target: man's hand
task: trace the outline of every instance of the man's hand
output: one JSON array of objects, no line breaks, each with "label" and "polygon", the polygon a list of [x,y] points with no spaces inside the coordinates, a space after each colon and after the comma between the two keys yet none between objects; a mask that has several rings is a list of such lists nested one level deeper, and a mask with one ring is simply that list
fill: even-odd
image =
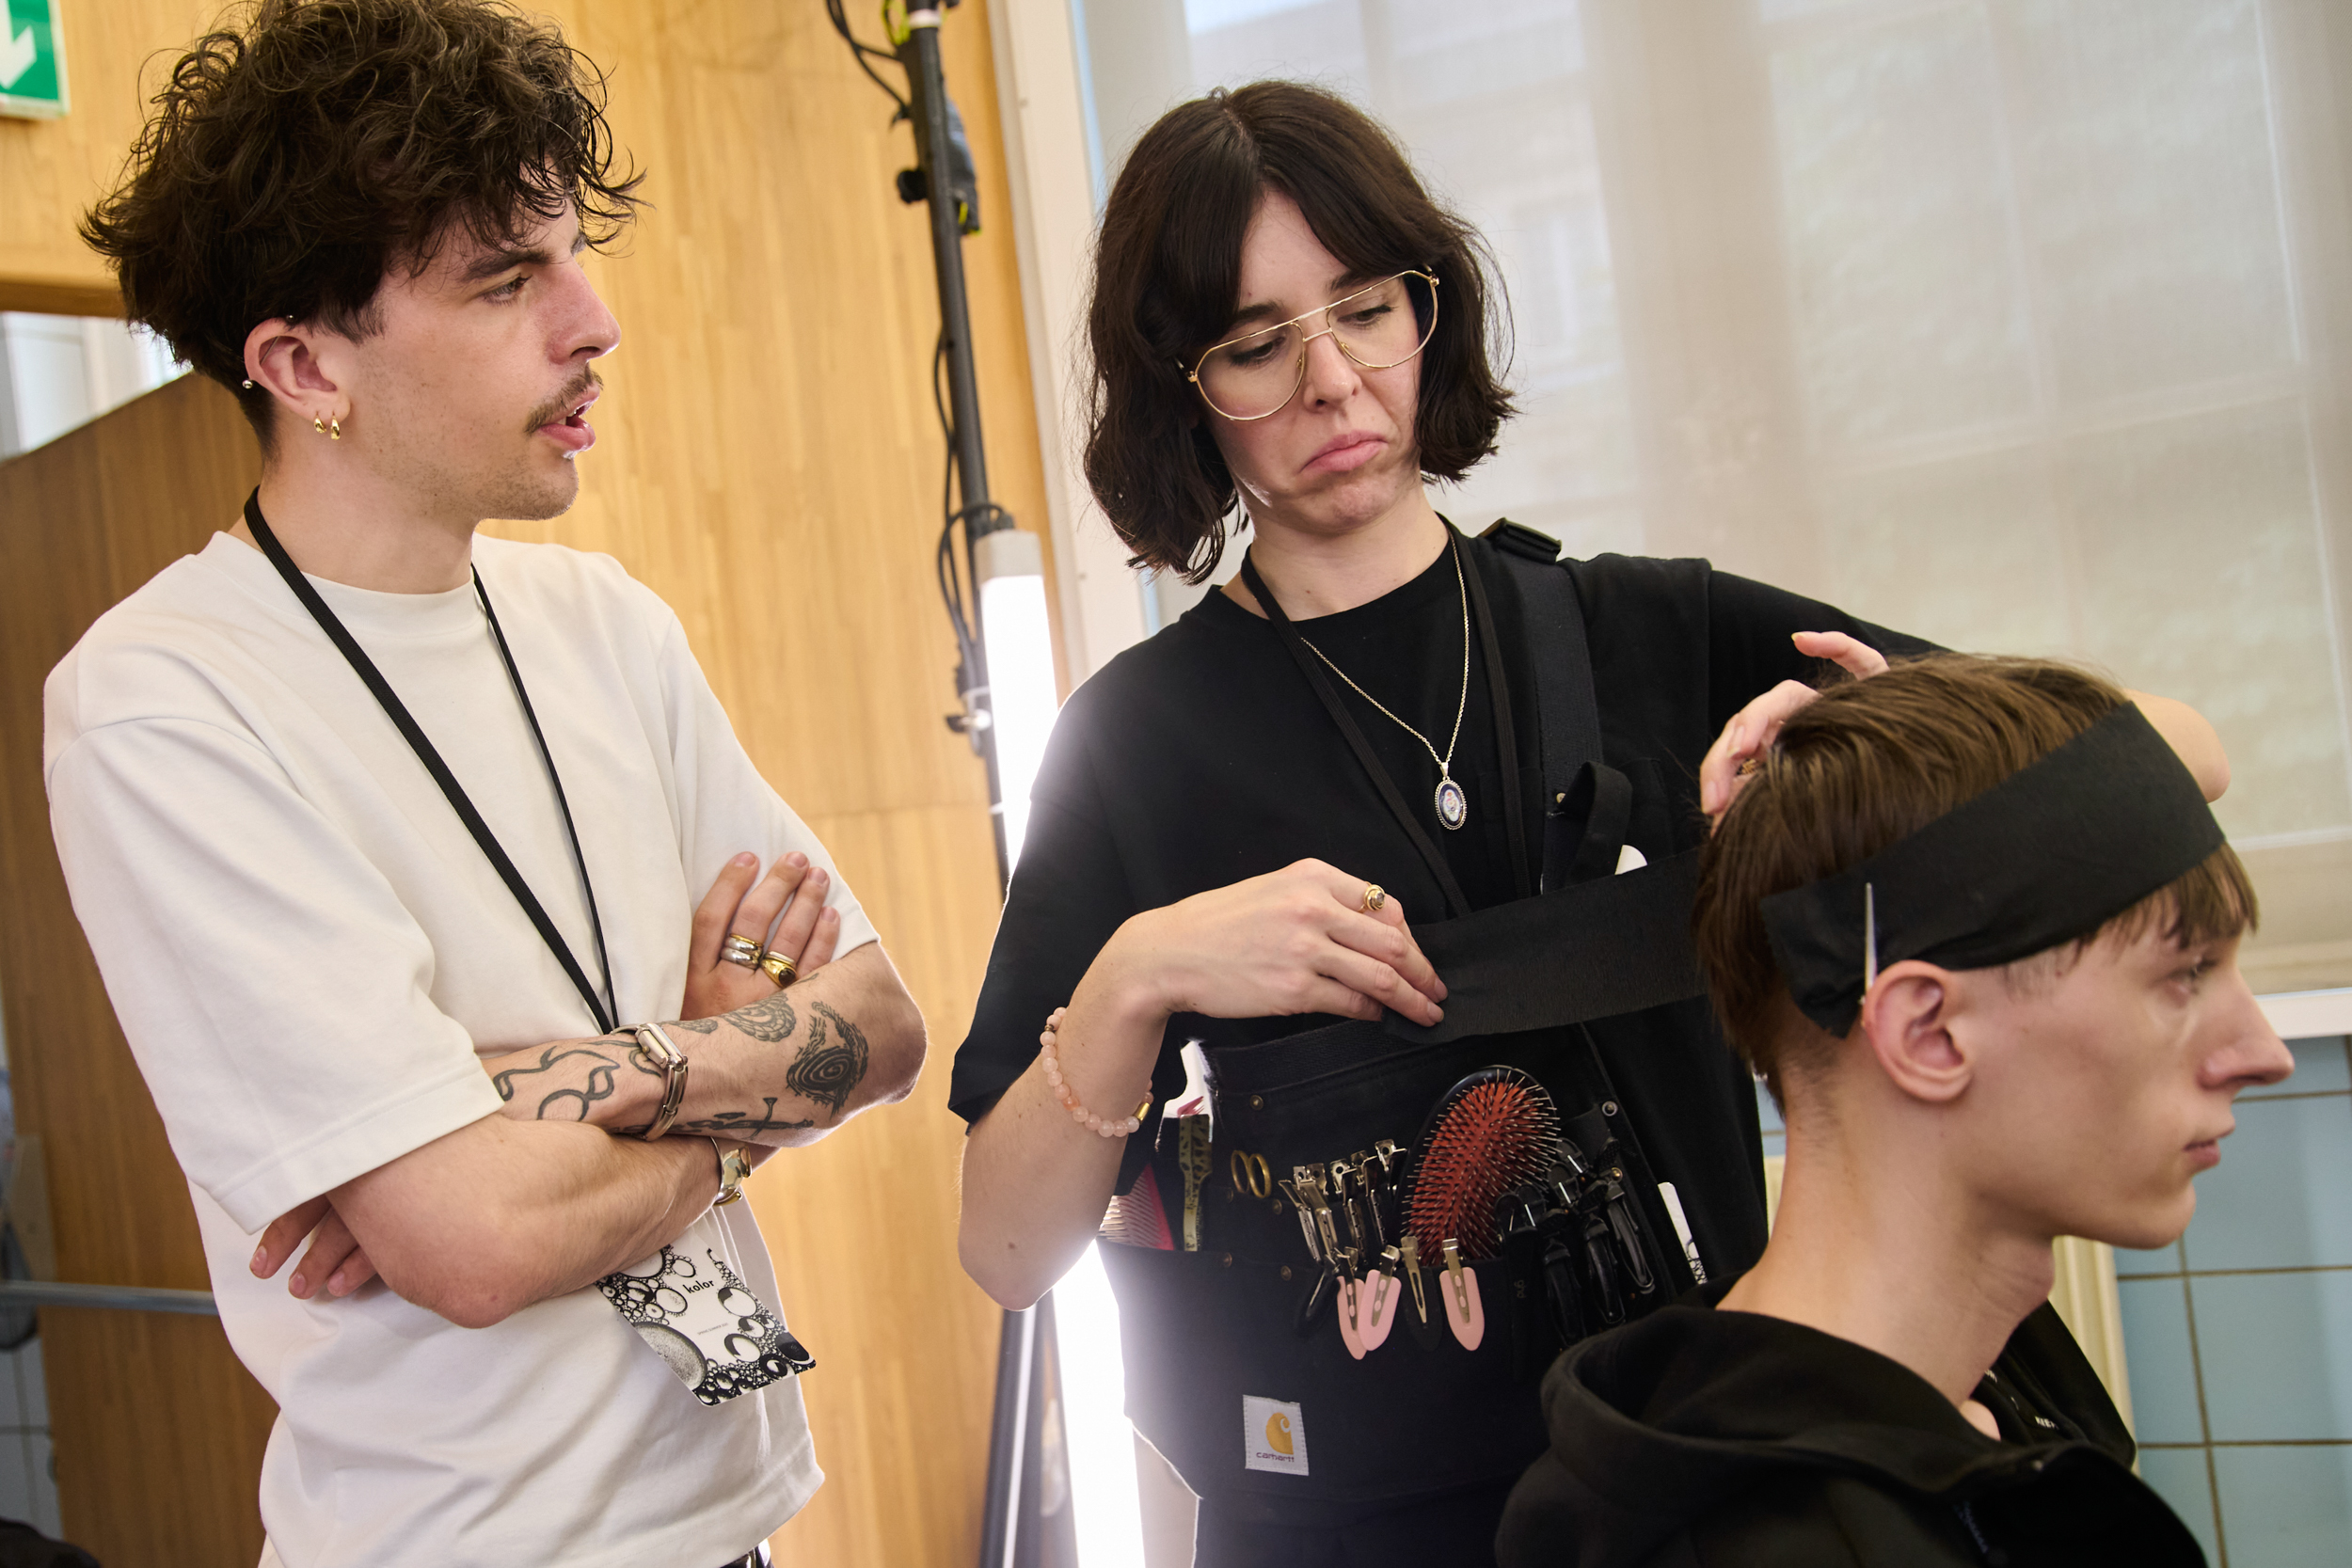
[{"label": "man's hand", "polygon": [[[690,1061],[684,1102],[671,1124],[670,1136],[704,1134],[744,1142],[795,1146],[812,1143],[866,1107],[901,1099],[912,1088],[926,1049],[922,1018],[879,943],[869,943],[825,966],[815,977],[714,1018],[669,1022],[668,1029]],[[661,1098],[664,1074],[638,1053],[628,1037],[550,1042],[484,1062],[511,1120],[584,1122],[624,1135],[641,1133],[650,1125]]]},{"label": "man's hand", "polygon": [[376,1275],[374,1268],[328,1198],[323,1195],[280,1216],[265,1228],[249,1266],[257,1277],[269,1278],[284,1265],[306,1235],[311,1237],[311,1246],[288,1280],[289,1292],[298,1299],[310,1300],[323,1289],[335,1299],[347,1296]]},{"label": "man's hand", "polygon": [[762,970],[722,959],[723,940],[732,934],[794,959],[800,978],[809,975],[832,959],[841,928],[839,915],[824,905],[831,876],[821,867],[812,869],[805,855],[794,850],[777,859],[755,886],[758,860],[749,852],[737,855],[723,868],[694,914],[691,931],[687,984],[680,1018],[693,1020],[716,1017],[771,996],[778,988]]},{"label": "man's hand", "polygon": [[[719,957],[722,941],[730,931],[758,942],[776,927],[767,949],[795,957],[802,977],[820,969],[833,958],[840,928],[838,913],[822,906],[831,878],[821,867],[811,871],[806,856],[795,850],[779,858],[755,887],[757,857],[746,851],[728,862],[696,911],[690,931],[689,974],[682,1020],[709,1019],[775,995],[778,988],[762,971],[723,961]],[[273,1277],[309,1235],[312,1245],[287,1280],[290,1294],[309,1300],[323,1291],[334,1299],[347,1296],[376,1276],[376,1269],[328,1198],[321,1196],[285,1213],[265,1227],[250,1265],[257,1277]],[[563,1042],[543,1049],[543,1055],[576,1050],[602,1051],[610,1059],[601,1071],[585,1060],[573,1065],[588,1068],[576,1119],[587,1119],[588,1097],[602,1079],[605,1089],[627,1063],[627,1043]],[[764,1163],[773,1148],[750,1143],[743,1146],[754,1167]]]},{"label": "man's hand", "polygon": [[[1820,695],[1817,689],[1796,681],[1784,681],[1746,705],[1730,721],[1707,753],[1699,772],[1701,807],[1712,825],[1720,819],[1744,785],[1743,768],[1772,747],[1784,722]],[[1832,661],[1858,679],[1884,673],[1889,663],[1878,651],[1844,633],[1799,632],[1792,639],[1800,654]]]}]

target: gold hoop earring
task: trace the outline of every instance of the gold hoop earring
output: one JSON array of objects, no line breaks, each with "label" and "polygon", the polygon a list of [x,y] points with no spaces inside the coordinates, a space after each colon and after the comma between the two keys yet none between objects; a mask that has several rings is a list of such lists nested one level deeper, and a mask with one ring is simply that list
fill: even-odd
[{"label": "gold hoop earring", "polygon": [[333,440],[340,440],[340,419],[330,419],[329,425],[329,437]]},{"label": "gold hoop earring", "polygon": [[323,436],[327,434],[323,418],[314,415],[313,421],[314,431]]}]

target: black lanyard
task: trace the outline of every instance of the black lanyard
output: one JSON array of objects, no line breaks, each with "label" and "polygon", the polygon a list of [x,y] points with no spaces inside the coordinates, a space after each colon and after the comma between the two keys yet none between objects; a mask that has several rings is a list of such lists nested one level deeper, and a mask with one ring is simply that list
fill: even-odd
[{"label": "black lanyard", "polygon": [[561,780],[517,669],[478,572],[472,572],[473,584],[498,649],[547,770],[579,870],[591,925],[603,991],[592,986],[557,928],[450,768],[367,654],[289,557],[264,519],[255,489],[245,504],[244,515],[258,544],[310,614],[351,665],[437,784],[579,991],[602,1035],[613,1032],[616,1009],[605,941],[584,858]]},{"label": "black lanyard", "polygon": [[[1246,553],[1240,574],[1390,810],[1437,881],[1454,917],[1471,913],[1467,898],[1450,866],[1406,803],[1399,789],[1296,630]],[[1448,548],[1455,551],[1486,668],[1500,757],[1508,847],[1519,897],[1529,896],[1530,887],[1516,739],[1508,686],[1488,601],[1476,563],[1463,559],[1459,534],[1447,523]]]}]

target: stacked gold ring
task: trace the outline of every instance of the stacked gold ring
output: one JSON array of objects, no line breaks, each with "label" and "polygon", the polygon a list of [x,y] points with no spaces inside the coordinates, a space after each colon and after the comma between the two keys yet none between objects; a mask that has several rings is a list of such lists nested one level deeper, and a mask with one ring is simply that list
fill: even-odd
[{"label": "stacked gold ring", "polygon": [[732,932],[724,938],[720,957],[723,961],[755,969],[759,966],[763,951],[760,942]]},{"label": "stacked gold ring", "polygon": [[1377,913],[1385,905],[1387,898],[1384,889],[1377,884],[1367,884],[1364,889],[1360,907],[1363,912]]},{"label": "stacked gold ring", "polygon": [[756,966],[781,988],[788,987],[797,977],[797,960],[780,952],[769,951],[762,955]]}]

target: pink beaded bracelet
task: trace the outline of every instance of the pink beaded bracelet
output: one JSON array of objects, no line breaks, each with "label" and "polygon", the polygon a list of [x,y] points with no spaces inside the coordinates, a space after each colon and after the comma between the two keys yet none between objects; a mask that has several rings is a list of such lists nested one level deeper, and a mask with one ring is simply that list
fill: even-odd
[{"label": "pink beaded bracelet", "polygon": [[1041,1036],[1041,1055],[1049,1085],[1075,1122],[1104,1138],[1125,1137],[1136,1132],[1152,1101],[1148,1092],[1132,1116],[1109,1122],[1083,1108],[1073,1088],[1065,1082],[1057,1055],[1057,1030],[1068,1009],[1057,1008],[1050,1016]]}]

